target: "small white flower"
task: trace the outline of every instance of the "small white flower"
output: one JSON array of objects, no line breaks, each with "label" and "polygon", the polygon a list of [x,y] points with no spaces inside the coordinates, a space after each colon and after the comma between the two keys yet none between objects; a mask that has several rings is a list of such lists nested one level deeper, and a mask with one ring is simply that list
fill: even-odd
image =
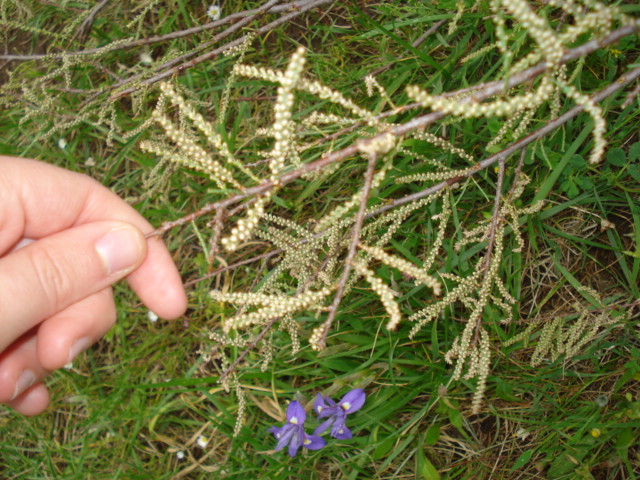
[{"label": "small white flower", "polygon": [[85,162],[85,166],[90,167],[92,167],[96,165],[96,163],[92,156],[88,157],[86,161]]},{"label": "small white flower", "polygon": [[150,65],[153,63],[153,59],[149,53],[145,52],[144,52],[139,55],[140,62],[144,65]]},{"label": "small white flower", "polygon": [[209,18],[214,21],[220,19],[221,13],[221,8],[216,4],[211,4],[213,5],[209,6],[206,13]]},{"label": "small white flower", "polygon": [[59,148],[63,150],[66,148],[67,144],[66,140],[63,138],[59,138],[57,143]]},{"label": "small white flower", "polygon": [[204,448],[206,447],[208,443],[208,439],[204,436],[200,435],[202,436],[199,436],[196,443],[200,448]]},{"label": "small white flower", "polygon": [[185,455],[183,451],[177,451],[176,454],[177,459],[180,460],[184,459],[185,457]]},{"label": "small white flower", "polygon": [[151,323],[153,323],[157,322],[158,318],[159,318],[158,315],[153,312],[154,311],[149,310],[147,313],[148,318]]}]

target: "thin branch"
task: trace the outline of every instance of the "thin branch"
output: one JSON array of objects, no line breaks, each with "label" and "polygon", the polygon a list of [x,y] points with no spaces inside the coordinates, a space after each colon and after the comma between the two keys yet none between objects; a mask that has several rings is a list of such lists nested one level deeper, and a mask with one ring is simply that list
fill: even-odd
[{"label": "thin branch", "polygon": [[203,276],[185,283],[183,287],[188,288],[200,282],[216,276],[220,274],[225,272],[234,270],[242,266],[264,259],[268,259],[283,252],[280,248],[276,250],[271,251],[243,260],[239,261],[230,265],[220,268],[214,271]]},{"label": "thin branch", "polygon": [[319,350],[323,350],[326,345],[326,338],[337,313],[352,266],[353,261],[359,241],[362,227],[365,217],[366,207],[372,184],[377,158],[377,154],[371,154],[369,158],[361,200],[351,235],[351,240],[345,262],[343,273],[338,284],[334,299],[329,311],[327,319],[323,324],[323,329],[320,337],[316,345]]},{"label": "thin branch", "polygon": [[[173,228],[190,222],[194,219],[219,208],[225,208],[243,199],[266,192],[277,186],[282,186],[306,174],[321,170],[328,165],[349,158],[361,151],[366,151],[373,142],[378,142],[385,136],[391,134],[397,137],[401,137],[415,130],[424,128],[447,115],[441,112],[433,112],[417,117],[404,124],[390,128],[384,132],[367,139],[360,139],[347,147],[332,153],[325,154],[319,159],[286,173],[276,181],[269,180],[220,201],[208,204],[195,212],[175,220],[166,222],[146,236],[159,235]],[[582,111],[582,107],[576,106],[568,112],[550,122],[540,129],[490,157],[478,163],[473,170],[465,175],[447,180],[427,189],[397,200],[381,208],[376,215],[395,207],[427,196],[470,176],[517,151],[576,116]],[[544,62],[510,78],[508,82],[493,82],[486,85],[485,89],[477,92],[472,98],[476,101],[483,100],[528,80],[545,70]],[[590,53],[605,41],[621,38],[623,30],[627,34],[633,33],[638,27],[627,26],[614,32],[600,41],[593,41],[570,51],[563,57],[563,62],[578,58],[577,51],[585,55]],[[598,102],[617,91],[640,76],[640,69],[636,68],[619,77],[616,81],[592,96],[593,101]],[[459,101],[463,103],[471,101],[471,97]]]},{"label": "thin branch", "polygon": [[[254,349],[260,341],[264,339],[265,336],[282,316],[276,316],[278,317],[271,318],[264,326],[257,336],[252,340],[232,363],[220,376],[218,382],[223,382],[231,374],[232,374],[248,353]],[[321,266],[315,271],[313,276],[302,286],[297,290],[296,295],[297,295],[306,290],[306,289],[317,277],[320,271],[323,271],[328,262],[328,258],[326,258]]]},{"label": "thin branch", "polygon": [[[492,165],[496,162],[504,159],[557,128],[576,116],[582,111],[582,107],[577,106],[543,127],[492,156],[478,163],[473,171],[467,174],[447,180],[410,195],[395,200],[389,204],[365,215],[366,220],[397,207],[420,199],[429,196],[455,184]],[[185,283],[185,288],[189,288],[195,284],[220,274],[260,260],[266,260],[282,253],[282,249],[276,249],[235,263],[219,269],[204,276]],[[600,102],[640,77],[640,66],[623,75],[614,82],[591,97],[595,102]],[[161,234],[176,226],[182,225],[206,213],[226,205],[227,200],[208,205],[193,213],[175,221],[163,223],[161,227],[149,233],[147,237]],[[316,235],[322,235],[322,231]]]},{"label": "thin branch", "polygon": [[219,377],[218,382],[224,381],[230,374],[234,372],[238,365],[242,362],[249,352],[251,352],[266,335],[279,319],[283,318],[281,316],[277,316],[270,319],[259,333],[245,348],[231,364]]},{"label": "thin branch", "polygon": [[485,279],[488,273],[491,261],[491,257],[495,243],[495,237],[498,224],[500,221],[500,205],[502,196],[502,192],[504,176],[504,167],[505,159],[501,158],[498,162],[498,177],[496,187],[496,192],[494,200],[494,205],[492,215],[490,231],[487,249],[485,256],[485,263],[484,267],[485,271]]},{"label": "thin branch", "polygon": [[71,41],[75,40],[77,38],[80,43],[84,43],[93,25],[96,15],[108,4],[110,0],[101,0],[91,11],[88,15],[84,20],[72,38]]},{"label": "thin branch", "polygon": [[[194,27],[162,35],[131,41],[118,46],[112,51],[128,49],[149,44],[158,43],[185,37],[213,29],[226,24],[231,23],[238,19],[243,19],[250,16],[255,17],[264,13],[265,4],[258,8],[235,13],[224,17],[218,20]],[[67,52],[56,54],[38,54],[26,55],[22,54],[4,55],[0,55],[0,60],[5,60],[9,61],[16,60],[38,60],[46,58],[61,58],[65,56],[75,56],[92,55],[100,52],[105,46],[73,52]],[[270,8],[270,12],[275,13],[294,11],[301,8],[311,0],[299,0],[276,6]]]},{"label": "thin branch", "polygon": [[216,213],[213,223],[213,233],[208,254],[207,255],[208,262],[212,263],[217,254],[219,250],[219,240],[221,236],[224,225],[224,221],[227,216],[227,211],[224,209],[218,209]]},{"label": "thin branch", "polygon": [[[160,69],[164,71],[153,76],[138,83],[134,86],[112,94],[109,98],[110,101],[120,98],[136,91],[145,86],[151,85],[159,81],[180,73],[187,69],[206,61],[210,60],[218,56],[222,53],[230,49],[241,45],[248,39],[249,35],[247,34],[218,48],[204,54],[198,56],[184,63],[179,63],[198,52],[190,52],[174,59],[161,66]],[[311,0],[298,9],[288,14],[284,15],[278,19],[255,30],[255,35],[261,35],[270,31],[304,13],[323,4],[331,3],[335,0]],[[236,31],[252,21],[254,17],[250,17],[236,24],[215,37],[211,41],[207,42],[207,46],[219,41],[222,34],[228,35],[228,31]],[[128,78],[112,87],[115,88],[133,82],[142,76],[139,74]],[[265,6],[274,4],[276,1],[270,0]]]},{"label": "thin branch", "polygon": [[[474,166],[473,170],[465,174],[439,183],[428,188],[410,195],[397,199],[392,202],[369,214],[368,216],[378,215],[393,208],[409,203],[433,194],[441,190],[467,178],[503,159],[504,159],[536,140],[546,135],[576,116],[583,111],[583,107],[577,105],[566,113],[549,122],[544,126],[532,133],[495,154],[479,162]],[[640,66],[621,76],[609,85],[590,97],[595,102],[599,102],[616,92],[640,77]]]},{"label": "thin branch", "polygon": [[[496,191],[495,196],[487,248],[484,261],[484,267],[483,283],[493,280],[487,278],[490,272],[492,256],[496,240],[496,233],[498,226],[502,219],[500,213],[500,206],[501,202],[504,177],[505,161],[504,159],[500,159],[498,169],[498,177],[496,185]],[[482,314],[478,318],[475,330],[473,345],[477,345],[482,328]]]},{"label": "thin branch", "polygon": [[[420,199],[436,193],[461,181],[483,170],[497,162],[504,159],[559,127],[582,112],[582,106],[577,106],[526,137],[514,143],[508,147],[478,163],[472,172],[441,182],[416,193],[395,200],[387,205],[365,215],[366,220],[397,207]],[[640,77],[640,66],[621,76],[614,82],[591,97],[593,101],[600,102]],[[280,248],[235,263],[219,269],[204,276],[186,283],[184,287],[189,287],[199,282],[220,274],[260,260],[268,259],[283,252]],[[151,232],[146,236],[160,235],[174,227],[188,223],[199,216],[209,212],[231,199],[208,205],[193,213],[175,221],[163,223],[161,227]],[[281,179],[280,184],[288,183]],[[270,184],[270,181],[260,185]],[[319,231],[318,235],[324,233]]]},{"label": "thin branch", "polygon": [[[532,80],[546,71],[546,64],[543,60],[535,66],[511,76],[507,81],[501,80],[478,85],[470,88],[480,88],[473,95],[460,99],[459,103],[464,104],[481,101],[500,94],[518,85]],[[559,64],[564,64],[589,54],[604,47],[616,42],[625,36],[635,33],[640,27],[640,19],[633,25],[628,25],[617,30],[603,38],[590,41],[580,46],[570,50],[560,59]],[[414,119],[402,125],[392,128],[389,132],[397,136],[401,136],[416,129],[423,128],[444,117],[445,113],[437,111]],[[447,96],[457,95],[470,89],[463,89],[456,91],[448,92]],[[377,137],[373,137],[368,141],[375,141]]]},{"label": "thin branch", "polygon": [[626,97],[624,102],[620,105],[623,109],[628,107],[640,93],[640,82],[635,88],[628,93]]},{"label": "thin branch", "polygon": [[524,165],[524,161],[526,154],[526,150],[522,149],[521,154],[518,164],[514,173],[514,177],[512,182],[512,186],[509,192],[509,198],[511,199],[513,196],[516,186]]}]

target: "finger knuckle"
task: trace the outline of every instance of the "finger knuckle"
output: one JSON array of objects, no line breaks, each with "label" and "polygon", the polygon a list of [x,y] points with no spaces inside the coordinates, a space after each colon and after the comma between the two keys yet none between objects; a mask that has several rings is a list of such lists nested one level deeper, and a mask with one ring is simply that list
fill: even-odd
[{"label": "finger knuckle", "polygon": [[37,287],[41,289],[40,293],[49,305],[56,306],[60,308],[67,305],[71,302],[72,289],[71,280],[71,276],[65,267],[65,261],[53,252],[46,249],[37,248],[32,251],[30,257]]}]

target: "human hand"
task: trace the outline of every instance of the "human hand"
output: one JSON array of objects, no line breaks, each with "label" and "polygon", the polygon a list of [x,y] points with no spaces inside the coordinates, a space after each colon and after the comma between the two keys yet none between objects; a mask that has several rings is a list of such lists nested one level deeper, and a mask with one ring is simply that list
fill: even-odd
[{"label": "human hand", "polygon": [[22,414],[35,416],[48,406],[49,394],[42,381],[50,371],[62,367],[104,335],[115,322],[116,312],[110,285],[124,277],[146,306],[161,317],[170,319],[179,317],[186,310],[186,297],[179,274],[168,251],[159,238],[143,238],[153,228],[136,211],[108,189],[89,177],[33,160],[0,156],[0,403],[6,403]]}]

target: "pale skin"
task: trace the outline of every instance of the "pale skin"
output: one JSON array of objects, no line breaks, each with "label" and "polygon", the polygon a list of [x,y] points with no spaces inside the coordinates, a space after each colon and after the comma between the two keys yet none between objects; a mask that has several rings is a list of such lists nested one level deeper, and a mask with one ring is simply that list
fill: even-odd
[{"label": "pale skin", "polygon": [[35,415],[45,410],[49,402],[49,394],[42,381],[51,371],[62,367],[102,337],[115,322],[116,314],[111,285],[124,277],[146,306],[162,318],[175,319],[185,313],[187,301],[180,277],[169,252],[160,239],[144,237],[154,229],[144,218],[115,194],[89,177],[34,160],[0,156],[0,403],[5,403],[24,415]]}]

